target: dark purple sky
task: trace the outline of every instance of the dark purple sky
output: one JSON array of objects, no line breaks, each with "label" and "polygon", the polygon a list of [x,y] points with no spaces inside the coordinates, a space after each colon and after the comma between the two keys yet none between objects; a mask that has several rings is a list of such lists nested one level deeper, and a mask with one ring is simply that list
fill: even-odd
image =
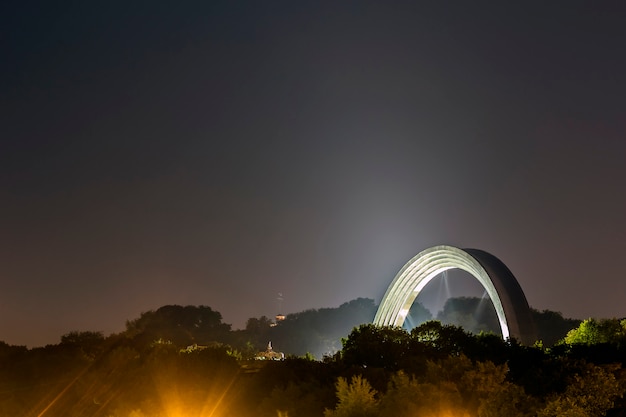
[{"label": "dark purple sky", "polygon": [[283,313],[334,306],[357,297],[380,299],[395,273],[416,253],[438,243],[483,249],[500,258],[513,271],[534,308],[555,310],[574,318],[626,316],[626,5],[622,2],[521,2],[518,6],[461,2],[219,2],[9,2],[0,7],[0,46],[0,341],[35,346],[58,342],[61,335],[73,330],[122,331],[126,320],[166,304],[208,305],[222,313],[225,322],[241,328],[247,318],[277,314],[276,293],[284,293]]}]

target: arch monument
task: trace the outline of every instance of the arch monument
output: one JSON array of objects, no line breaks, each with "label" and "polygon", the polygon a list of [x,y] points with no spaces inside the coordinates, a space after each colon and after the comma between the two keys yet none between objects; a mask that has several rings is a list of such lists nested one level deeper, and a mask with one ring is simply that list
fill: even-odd
[{"label": "arch monument", "polygon": [[479,249],[461,249],[453,246],[441,245],[429,248],[419,253],[405,264],[390,284],[382,300],[374,319],[374,324],[382,326],[402,326],[412,304],[423,288],[439,274],[449,269],[460,269],[469,273],[479,281],[486,291],[494,305],[504,339],[513,338],[528,346],[536,341],[536,333],[528,302],[518,282],[506,265],[493,255]]}]

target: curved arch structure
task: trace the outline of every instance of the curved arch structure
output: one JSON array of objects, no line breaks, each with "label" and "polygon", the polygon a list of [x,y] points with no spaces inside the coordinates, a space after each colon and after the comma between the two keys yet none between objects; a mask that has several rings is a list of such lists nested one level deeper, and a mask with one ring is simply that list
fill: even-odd
[{"label": "curved arch structure", "polygon": [[456,268],[466,271],[476,278],[486,290],[495,308],[504,339],[513,338],[528,346],[536,341],[536,334],[529,306],[521,287],[509,269],[496,257],[484,251],[475,249],[462,249],[451,246],[441,245],[424,250],[411,259],[398,273],[388,288],[375,315],[374,324],[382,326],[402,326],[412,304],[419,293],[430,281],[443,271]]}]

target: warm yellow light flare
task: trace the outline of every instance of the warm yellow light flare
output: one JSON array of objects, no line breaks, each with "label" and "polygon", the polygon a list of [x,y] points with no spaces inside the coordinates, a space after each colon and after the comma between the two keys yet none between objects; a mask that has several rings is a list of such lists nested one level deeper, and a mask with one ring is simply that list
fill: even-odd
[{"label": "warm yellow light flare", "polygon": [[[158,390],[164,416],[169,417],[221,417],[224,413],[224,401],[236,380],[236,375],[228,381],[222,381],[222,384],[215,384],[211,387],[201,388],[196,388],[194,391],[186,390],[177,385],[163,379],[158,385]],[[222,387],[218,392],[214,388],[219,386]]]}]

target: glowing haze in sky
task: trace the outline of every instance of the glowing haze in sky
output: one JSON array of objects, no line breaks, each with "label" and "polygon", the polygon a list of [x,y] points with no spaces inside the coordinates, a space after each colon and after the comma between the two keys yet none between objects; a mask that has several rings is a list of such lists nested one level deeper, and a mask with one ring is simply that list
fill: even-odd
[{"label": "glowing haze in sky", "polygon": [[626,5],[622,2],[561,1],[481,4],[472,2],[220,2],[9,2],[0,11],[2,62],[0,72],[0,341],[31,346],[57,343],[61,335],[73,330],[122,331],[126,320],[166,304],[208,305],[221,312],[225,321],[240,329],[248,317],[277,314],[277,293],[283,293],[282,313],[337,306],[358,296],[379,300],[396,272],[416,253],[437,243],[483,249],[500,258],[515,273],[531,305],[576,318],[626,316],[626,52]]}]

